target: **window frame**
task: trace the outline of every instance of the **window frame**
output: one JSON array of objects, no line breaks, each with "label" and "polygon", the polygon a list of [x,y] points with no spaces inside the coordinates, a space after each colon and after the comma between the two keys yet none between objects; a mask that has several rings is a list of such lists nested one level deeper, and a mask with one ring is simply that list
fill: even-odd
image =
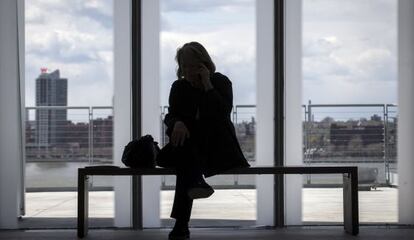
[{"label": "window frame", "polygon": [[[285,0],[274,0],[274,15],[273,19],[274,33],[274,94],[274,98],[273,102],[274,108],[274,122],[275,126],[274,131],[274,166],[284,166],[284,126],[285,80],[285,20]],[[142,35],[141,16],[142,18],[142,0],[131,0],[132,12],[132,22],[131,26],[132,40],[131,44],[132,54],[131,80],[132,92],[132,136],[134,140],[142,135],[141,123],[142,121],[141,96],[141,88],[142,82],[141,75],[142,53],[141,49]],[[133,176],[132,179],[132,229],[143,229],[142,188],[142,176]],[[284,179],[284,175],[274,175],[274,223],[276,227],[281,227],[285,226]]]}]

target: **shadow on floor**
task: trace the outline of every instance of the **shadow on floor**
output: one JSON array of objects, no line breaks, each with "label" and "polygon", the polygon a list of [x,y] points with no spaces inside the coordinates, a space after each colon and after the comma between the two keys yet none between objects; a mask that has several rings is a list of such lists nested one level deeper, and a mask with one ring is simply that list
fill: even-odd
[{"label": "shadow on floor", "polygon": [[[414,228],[394,227],[362,227],[360,233],[357,237],[346,234],[341,227],[289,227],[281,229],[261,229],[247,228],[243,229],[237,228],[191,228],[191,239],[206,240],[228,240],[232,239],[243,240],[253,240],[257,239],[264,240],[270,239],[297,240],[338,240],[353,239],[376,240],[390,240],[394,239],[403,240],[410,240],[414,239]],[[166,239],[170,229],[162,228],[164,229],[148,229],[140,231],[126,230],[113,230],[109,229],[101,230],[91,230],[85,239],[98,239],[102,240],[117,239],[138,239],[153,240]],[[0,231],[0,239],[16,240],[19,239],[24,240],[57,239],[61,240],[72,239],[76,239],[76,230],[11,230],[9,231]]]}]

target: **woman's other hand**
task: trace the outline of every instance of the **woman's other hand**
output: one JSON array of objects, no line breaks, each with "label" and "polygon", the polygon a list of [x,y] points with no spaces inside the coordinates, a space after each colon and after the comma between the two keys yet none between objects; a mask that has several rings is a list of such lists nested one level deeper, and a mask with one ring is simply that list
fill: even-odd
[{"label": "woman's other hand", "polygon": [[186,139],[190,137],[190,135],[189,131],[185,125],[182,121],[177,121],[174,126],[171,136],[171,138],[170,140],[173,146],[183,146]]},{"label": "woman's other hand", "polygon": [[200,78],[202,84],[205,91],[207,91],[213,88],[213,86],[210,80],[210,72],[207,67],[203,64],[201,64],[201,66],[199,70]]}]

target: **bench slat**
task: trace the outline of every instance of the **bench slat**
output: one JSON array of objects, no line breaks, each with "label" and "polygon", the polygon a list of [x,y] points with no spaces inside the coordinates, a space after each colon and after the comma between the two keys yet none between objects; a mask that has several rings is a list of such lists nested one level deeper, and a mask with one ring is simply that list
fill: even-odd
[{"label": "bench slat", "polygon": [[[353,166],[328,167],[320,166],[316,167],[314,166],[285,166],[281,167],[259,167],[239,168],[235,168],[219,174],[222,175],[241,174],[245,175],[276,174],[332,174],[355,173],[357,172],[357,167]],[[176,172],[175,169],[163,168],[150,168],[146,169],[142,168],[138,169],[124,168],[113,166],[90,166],[92,167],[79,168],[79,174],[88,175],[175,175]]]}]

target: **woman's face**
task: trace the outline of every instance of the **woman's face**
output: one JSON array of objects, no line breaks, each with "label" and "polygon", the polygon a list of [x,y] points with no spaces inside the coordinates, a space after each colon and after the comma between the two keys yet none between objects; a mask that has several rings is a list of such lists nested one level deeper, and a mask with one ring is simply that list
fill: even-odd
[{"label": "woman's face", "polygon": [[184,50],[182,55],[181,58],[181,68],[185,79],[190,82],[193,86],[197,87],[201,87],[200,74],[199,76],[201,65],[202,67],[202,62],[197,58],[191,50]]}]

